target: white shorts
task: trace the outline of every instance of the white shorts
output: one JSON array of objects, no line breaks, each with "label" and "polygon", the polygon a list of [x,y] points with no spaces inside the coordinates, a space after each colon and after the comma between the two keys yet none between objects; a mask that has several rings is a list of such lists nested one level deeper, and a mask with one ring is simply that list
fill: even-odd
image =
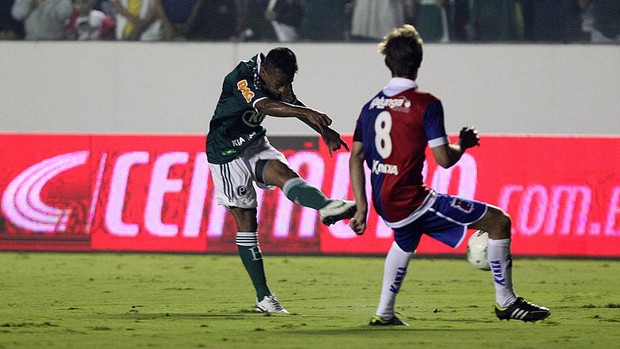
[{"label": "white shorts", "polygon": [[234,160],[224,164],[215,164],[209,163],[210,171],[216,192],[215,197],[218,204],[226,207],[255,208],[258,206],[256,192],[253,183],[262,189],[271,189],[275,188],[256,181],[256,165],[259,160],[279,160],[288,166],[288,162],[283,154],[271,145],[265,136],[263,139],[248,147]]}]

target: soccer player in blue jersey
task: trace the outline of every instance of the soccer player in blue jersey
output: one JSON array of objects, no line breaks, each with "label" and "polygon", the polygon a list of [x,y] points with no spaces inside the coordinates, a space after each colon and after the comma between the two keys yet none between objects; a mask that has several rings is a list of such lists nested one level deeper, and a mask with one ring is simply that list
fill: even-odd
[{"label": "soccer player in blue jersey", "polygon": [[422,173],[426,146],[430,146],[434,158],[441,167],[448,168],[456,164],[467,149],[479,145],[479,136],[474,128],[466,127],[461,130],[458,141],[451,145],[445,131],[442,103],[438,98],[420,90],[415,82],[423,56],[422,41],[414,26],[406,25],[391,32],[379,46],[379,50],[385,57],[385,62],[393,76],[387,85],[363,107],[357,121],[350,160],[350,176],[358,211],[350,222],[351,229],[359,236],[365,232],[368,207],[365,186],[364,161],[371,170],[372,200],[377,212],[394,232],[394,241],[386,257],[380,302],[377,311],[370,321],[370,325],[408,325],[395,316],[395,299],[405,277],[409,263],[423,233],[455,248],[462,241],[468,228],[488,231],[488,257],[491,265],[496,294],[495,312],[499,319],[517,319],[525,321],[543,320],[550,315],[549,309],[531,303],[516,295],[512,284],[511,231],[511,219],[503,210],[490,204],[435,192],[423,183]]},{"label": "soccer player in blue jersey", "polygon": [[253,183],[262,189],[281,188],[288,199],[300,205],[318,210],[322,223],[328,225],[353,216],[357,207],[353,201],[328,199],[320,190],[311,186],[290,168],[284,155],[272,146],[265,135],[266,131],[261,124],[266,116],[279,117],[296,117],[321,135],[331,154],[343,146],[350,150],[339,134],[330,127],[331,119],[324,113],[307,107],[296,98],[292,86],[295,74],[298,69],[296,57],[289,48],[279,47],[270,51],[266,56],[260,53],[248,60],[241,62],[225,77],[221,94],[211,121],[206,143],[206,152],[212,178],[215,186],[217,203],[226,207],[233,215],[237,228],[236,242],[239,254],[256,290],[256,310],[261,312],[288,313],[268,287],[264,270],[262,255],[259,245],[257,229],[257,197]]}]

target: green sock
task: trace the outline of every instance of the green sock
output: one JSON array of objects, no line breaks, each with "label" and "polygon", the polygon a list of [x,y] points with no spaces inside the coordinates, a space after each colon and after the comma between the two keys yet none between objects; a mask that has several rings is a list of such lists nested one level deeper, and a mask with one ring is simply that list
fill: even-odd
[{"label": "green sock", "polygon": [[300,205],[318,210],[326,206],[331,201],[318,189],[310,185],[301,178],[297,177],[289,180],[283,185],[282,189],[286,197],[292,201]]},{"label": "green sock", "polygon": [[255,288],[258,302],[263,300],[261,299],[272,294],[267,285],[263,262],[262,255],[258,241],[258,236],[257,232],[237,232],[236,239],[236,243],[238,247],[238,253],[248,273]]}]

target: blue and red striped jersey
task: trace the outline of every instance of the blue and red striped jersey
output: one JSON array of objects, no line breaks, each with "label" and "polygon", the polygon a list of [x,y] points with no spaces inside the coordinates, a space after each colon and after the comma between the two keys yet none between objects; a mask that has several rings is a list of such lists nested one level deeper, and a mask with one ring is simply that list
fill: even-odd
[{"label": "blue and red striped jersey", "polygon": [[443,108],[440,100],[431,94],[419,90],[414,81],[402,78],[391,78],[389,85],[365,104],[358,118],[354,137],[354,141],[361,141],[367,164],[371,171],[372,199],[378,214],[388,223],[395,223],[406,218],[420,206],[430,191],[429,187],[424,184],[422,174],[425,158],[426,145],[434,146],[446,144],[448,140],[445,130]]}]

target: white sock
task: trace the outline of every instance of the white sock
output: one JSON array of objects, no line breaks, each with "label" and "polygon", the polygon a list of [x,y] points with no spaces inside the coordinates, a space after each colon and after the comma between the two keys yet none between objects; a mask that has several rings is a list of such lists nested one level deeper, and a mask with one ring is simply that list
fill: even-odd
[{"label": "white sock", "polygon": [[490,263],[496,292],[496,302],[501,307],[505,307],[513,303],[517,297],[513,289],[512,278],[512,259],[510,251],[511,238],[498,240],[488,239],[487,250],[489,262]]},{"label": "white sock", "polygon": [[384,273],[380,301],[376,314],[385,319],[389,319],[395,316],[395,312],[394,308],[396,296],[398,293],[406,275],[408,265],[413,253],[405,252],[394,241],[386,257],[384,269]]}]

